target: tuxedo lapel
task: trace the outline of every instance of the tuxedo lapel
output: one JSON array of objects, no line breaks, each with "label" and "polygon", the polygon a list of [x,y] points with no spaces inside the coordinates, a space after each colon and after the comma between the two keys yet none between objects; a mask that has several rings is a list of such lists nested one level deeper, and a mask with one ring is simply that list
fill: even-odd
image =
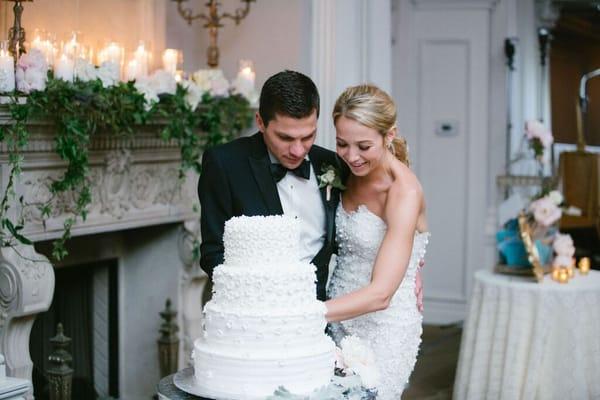
[{"label": "tuxedo lapel", "polygon": [[270,214],[277,215],[283,214],[281,203],[275,182],[270,171],[270,161],[267,150],[262,137],[262,133],[257,133],[254,137],[252,153],[248,160],[253,175],[266,206],[267,210]]},{"label": "tuxedo lapel", "polygon": [[[332,189],[328,200],[327,198],[327,189],[325,185],[324,187],[319,188],[322,202],[324,206],[326,218],[326,225],[327,239],[330,243],[333,242],[335,210],[335,189]],[[320,184],[318,177],[322,172],[321,169],[323,166],[324,161],[317,151],[311,150],[309,156],[313,169],[317,177],[317,182]]]}]

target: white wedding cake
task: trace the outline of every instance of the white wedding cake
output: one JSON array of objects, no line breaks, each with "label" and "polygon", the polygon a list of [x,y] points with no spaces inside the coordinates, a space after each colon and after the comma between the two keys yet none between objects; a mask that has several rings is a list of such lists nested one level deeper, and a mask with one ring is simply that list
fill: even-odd
[{"label": "white wedding cake", "polygon": [[193,355],[195,381],[203,396],[218,399],[264,399],[281,386],[295,394],[305,395],[329,383],[334,373],[334,343],[324,332],[326,324],[324,303],[316,299],[315,280],[315,267],[311,264],[299,261],[299,221],[284,216],[252,217],[233,217],[226,222],[224,236],[225,262],[215,268],[213,275],[213,296],[204,309],[205,322],[203,336],[195,341]]}]

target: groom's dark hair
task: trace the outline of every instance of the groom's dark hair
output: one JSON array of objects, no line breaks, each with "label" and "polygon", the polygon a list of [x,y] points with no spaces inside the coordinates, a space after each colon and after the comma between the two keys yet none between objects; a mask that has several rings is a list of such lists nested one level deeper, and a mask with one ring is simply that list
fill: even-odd
[{"label": "groom's dark hair", "polygon": [[285,70],[274,75],[267,79],[262,88],[260,97],[259,110],[259,114],[266,128],[270,121],[274,119],[276,114],[287,116],[298,119],[310,116],[315,109],[317,113],[317,118],[319,115],[319,95],[315,84],[309,77],[301,73],[295,71]]}]

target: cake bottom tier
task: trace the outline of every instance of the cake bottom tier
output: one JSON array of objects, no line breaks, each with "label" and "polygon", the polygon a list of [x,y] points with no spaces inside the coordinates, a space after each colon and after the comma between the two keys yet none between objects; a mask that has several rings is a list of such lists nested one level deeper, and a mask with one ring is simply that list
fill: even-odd
[{"label": "cake bottom tier", "polygon": [[320,341],[307,348],[305,353],[301,356],[290,357],[283,348],[277,357],[255,357],[249,358],[241,356],[236,357],[229,354],[224,354],[207,345],[203,339],[197,339],[194,344],[194,374],[198,387],[202,389],[205,395],[215,399],[244,400],[264,399],[281,386],[285,388],[292,393],[300,395],[306,395],[321,387],[329,384],[334,372],[335,355],[334,351],[335,345],[329,337],[325,336]]}]

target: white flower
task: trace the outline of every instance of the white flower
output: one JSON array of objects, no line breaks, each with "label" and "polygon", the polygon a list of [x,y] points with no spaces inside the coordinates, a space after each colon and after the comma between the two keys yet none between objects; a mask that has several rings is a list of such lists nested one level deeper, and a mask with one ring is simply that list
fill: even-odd
[{"label": "white flower", "polygon": [[33,91],[40,91],[45,89],[46,85],[48,67],[44,56],[42,52],[36,49],[31,49],[29,52],[24,54],[20,57],[16,67],[15,76],[18,90],[27,94]]},{"label": "white flower", "polygon": [[379,379],[379,372],[375,363],[375,356],[371,348],[370,348],[358,337],[352,335],[343,338],[340,344],[342,353],[343,362],[346,366],[345,371],[352,372],[360,376],[362,382],[365,387],[370,388],[377,386]]},{"label": "white flower", "polygon": [[332,184],[336,177],[335,172],[333,169],[329,169],[323,174],[319,176],[319,179],[322,184],[328,185]]},{"label": "white flower", "polygon": [[547,197],[543,197],[535,201],[530,204],[530,209],[533,213],[535,221],[543,226],[548,227],[550,226],[560,219],[562,214],[561,210],[552,200]]},{"label": "white flower", "polygon": [[528,140],[532,140],[536,138],[540,140],[544,148],[548,148],[553,142],[553,138],[552,134],[540,121],[534,120],[530,120],[526,122],[525,129],[525,134]]},{"label": "white flower", "polygon": [[149,78],[144,77],[142,78],[136,79],[134,85],[136,89],[139,93],[143,94],[145,99],[145,106],[146,110],[151,109],[154,104],[159,102],[158,94],[155,89],[150,83]]},{"label": "white flower", "polygon": [[232,88],[234,93],[239,94],[246,98],[250,104],[254,104],[258,103],[259,98],[260,94],[255,88],[251,81],[238,76],[232,83]]},{"label": "white flower", "polygon": [[165,70],[157,70],[149,77],[150,81],[150,85],[152,85],[154,89],[157,94],[176,94],[176,88],[177,84],[173,75]]},{"label": "white flower", "polygon": [[24,70],[33,69],[43,70],[45,72],[49,69],[44,55],[40,50],[36,49],[30,49],[28,53],[22,54],[18,60],[17,67]]},{"label": "white flower", "polygon": [[563,255],[557,255],[553,260],[552,266],[557,267],[567,267],[571,266],[573,261],[572,257],[570,257]]},{"label": "white flower", "polygon": [[557,234],[553,242],[553,248],[555,252],[559,256],[565,256],[571,258],[574,256],[575,250],[574,244],[572,239],[569,234]]},{"label": "white flower", "polygon": [[77,79],[81,81],[86,82],[97,79],[97,75],[95,66],[88,61],[79,57],[75,62],[74,67],[74,75]]},{"label": "white flower", "polygon": [[186,90],[185,99],[193,112],[196,109],[202,98],[203,92],[201,88],[191,80],[185,80],[180,83]]},{"label": "white flower", "polygon": [[203,92],[209,92],[213,96],[228,96],[230,85],[228,81],[225,77],[222,70],[218,69],[202,69],[204,70],[199,70],[192,74],[192,80],[200,87]]},{"label": "white flower", "polygon": [[17,67],[16,73],[17,89],[22,92],[28,94],[34,91],[40,91],[44,90],[46,86],[47,76],[46,71],[33,68],[30,68],[26,70]]},{"label": "white flower", "polygon": [[96,71],[97,78],[101,80],[104,87],[110,87],[116,85],[119,81],[120,73],[120,69],[118,64],[114,62],[110,61],[104,61]]},{"label": "white flower", "polygon": [[564,200],[564,198],[561,192],[556,190],[552,190],[547,196],[549,198],[554,202],[554,204],[558,206],[562,204]]}]

